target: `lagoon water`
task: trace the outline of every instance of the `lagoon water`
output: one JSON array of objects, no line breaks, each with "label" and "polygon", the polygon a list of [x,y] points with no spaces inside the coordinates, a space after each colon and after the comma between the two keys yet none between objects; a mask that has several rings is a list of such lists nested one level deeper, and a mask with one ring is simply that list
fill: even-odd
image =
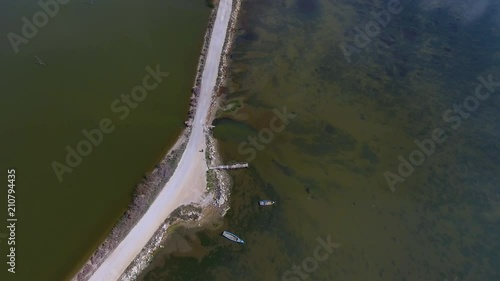
[{"label": "lagoon water", "polygon": [[[16,55],[7,38],[9,31],[21,35],[22,17],[32,18],[33,14],[41,10],[36,1],[0,1],[0,77],[1,92],[0,115],[1,175],[6,188],[7,168],[15,168],[17,177],[16,212],[18,220],[16,230],[16,275],[8,273],[6,264],[7,246],[6,240],[0,240],[0,280],[31,280],[48,281],[63,280],[82,265],[125,210],[135,184],[156,164],[173,143],[183,127],[187,114],[189,99],[210,11],[203,1],[148,0],[144,1],[99,1],[73,0],[60,8],[27,44],[21,44]],[[96,129],[103,118],[109,118],[115,127],[114,132],[104,135],[102,142],[69,173],[63,174],[63,181],[59,182],[51,166],[53,160],[65,164],[66,146],[76,149],[79,142],[86,139],[81,130]],[[141,85],[147,66],[156,67],[171,74],[154,89],[122,120],[122,112],[113,111],[110,106],[122,94],[129,94],[133,87]],[[5,232],[7,194],[3,191],[0,202],[2,223],[0,234]],[[45,62],[46,68],[36,64],[35,55]]]},{"label": "lagoon water", "polygon": [[[499,280],[500,167],[499,86],[482,101],[471,98],[480,83],[478,76],[500,82],[500,9],[496,1],[401,1],[402,12],[392,14],[389,23],[364,46],[346,60],[340,45],[348,42],[355,47],[356,26],[362,29],[374,19],[370,12],[386,10],[388,1],[360,1],[300,0],[269,1],[243,1],[238,34],[232,55],[228,102],[238,99],[244,103],[240,109],[215,120],[215,136],[219,139],[225,161],[250,161],[250,169],[230,172],[234,182],[231,195],[231,208],[221,226],[195,233],[191,230],[177,229],[167,247],[159,253],[140,279],[147,281],[172,280],[382,280],[432,281],[455,280]],[[265,132],[276,113],[272,110],[284,111],[293,115],[283,130],[270,137]],[[341,245],[323,260],[314,257],[321,238]],[[245,245],[231,243],[219,234],[227,229],[245,240]],[[278,202],[275,206],[262,208],[256,202],[261,199],[272,199]],[[428,156],[418,151],[417,143],[426,142]],[[441,143],[429,144],[435,128]],[[252,136],[256,139],[254,159],[250,150]],[[392,173],[393,187],[383,176]],[[467,109],[454,111],[454,103]],[[487,87],[482,87],[480,94],[487,96]],[[414,165],[405,164],[411,154]]]}]

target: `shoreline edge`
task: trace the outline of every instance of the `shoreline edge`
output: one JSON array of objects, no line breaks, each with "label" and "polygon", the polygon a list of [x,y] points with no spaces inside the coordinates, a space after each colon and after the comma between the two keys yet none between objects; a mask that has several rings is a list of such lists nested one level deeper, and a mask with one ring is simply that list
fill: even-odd
[{"label": "shoreline edge", "polygon": [[[78,272],[72,274],[73,278],[66,280],[79,281],[88,281],[92,276],[144,215],[158,195],[166,186],[178,165],[179,159],[183,155],[191,133],[193,120],[197,109],[203,72],[215,22],[222,1],[232,1],[231,11],[223,45],[215,87],[211,92],[211,102],[205,122],[209,125],[214,120],[220,101],[223,97],[219,96],[220,90],[226,83],[226,76],[228,65],[228,55],[232,48],[237,20],[241,5],[241,0],[219,0],[217,6],[213,8],[207,26],[193,87],[191,91],[190,106],[184,128],[175,143],[163,158],[135,189],[131,204],[128,209],[111,230],[108,236],[94,252]],[[224,170],[210,170],[215,172],[216,178],[216,186],[214,190],[204,192],[202,200],[187,205],[183,204],[171,212],[146,245],[134,259],[124,272],[116,276],[120,280],[134,280],[150,262],[154,253],[167,238],[169,227],[178,224],[189,225],[194,224],[201,226],[214,219],[223,217],[229,208],[228,202],[231,183],[229,175]],[[220,157],[217,150],[217,142],[213,137],[210,131],[205,130],[206,143],[206,159],[211,165],[220,164]],[[153,190],[146,196],[140,193],[141,187]],[[148,202],[147,206],[140,206],[136,201]]]}]

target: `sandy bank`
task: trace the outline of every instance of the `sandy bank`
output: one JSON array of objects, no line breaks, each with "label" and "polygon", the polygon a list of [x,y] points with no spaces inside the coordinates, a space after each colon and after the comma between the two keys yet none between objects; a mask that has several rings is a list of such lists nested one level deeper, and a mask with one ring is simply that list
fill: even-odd
[{"label": "sandy bank", "polygon": [[87,280],[87,276],[91,275],[88,280],[97,281],[104,281],[118,280],[123,273],[134,259],[162,227],[165,221],[179,206],[191,204],[197,202],[204,202],[203,197],[207,183],[205,153],[199,150],[207,151],[205,126],[209,119],[214,89],[218,80],[220,69],[221,61],[233,6],[232,0],[220,0],[209,38],[208,50],[203,58],[203,70],[201,76],[196,79],[200,86],[193,89],[195,112],[190,112],[189,129],[189,136],[181,157],[175,170],[147,211],[125,237],[103,261],[96,270],[97,264],[88,269],[88,274],[82,274],[73,280]]}]

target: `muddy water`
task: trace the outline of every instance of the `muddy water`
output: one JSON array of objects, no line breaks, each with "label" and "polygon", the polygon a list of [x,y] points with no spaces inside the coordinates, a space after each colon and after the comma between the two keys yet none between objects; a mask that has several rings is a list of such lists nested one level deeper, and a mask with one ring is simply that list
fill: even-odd
[{"label": "muddy water", "polygon": [[[471,111],[453,112],[454,104],[461,104],[479,85],[478,76],[500,81],[499,5],[480,1],[459,1],[453,5],[443,1],[404,1],[401,13],[392,13],[389,24],[347,60],[339,45],[348,42],[355,46],[356,26],[362,28],[373,19],[369,12],[388,10],[387,1],[300,1],[245,1],[240,19],[240,31],[233,51],[228,100],[242,99],[243,107],[215,121],[215,133],[226,161],[249,161],[251,169],[231,172],[234,183],[231,195],[231,208],[222,225],[195,234],[186,230],[179,231],[175,239],[192,247],[160,252],[141,280],[363,280],[498,280],[500,203],[499,129],[500,87]],[[320,239],[329,240],[341,245],[323,260],[314,258]],[[441,143],[427,144],[427,155],[415,151],[418,147],[415,141],[428,143],[436,127],[440,129],[437,139],[446,139]],[[244,245],[234,244],[220,236],[221,230],[230,230],[246,241]],[[257,205],[259,198],[279,201],[275,206],[262,208]],[[290,116],[282,131],[280,121],[272,121],[286,110]],[[415,165],[405,164],[411,154]],[[385,178],[391,172],[392,187]]]},{"label": "muddy water", "polygon": [[[74,0],[59,8],[59,12],[26,43],[19,46],[19,53],[15,54],[6,36],[10,31],[21,35],[22,17],[32,18],[33,14],[41,10],[36,1],[1,1],[0,6],[0,61],[1,90],[0,115],[0,163],[2,179],[7,179],[7,168],[15,168],[17,177],[16,275],[8,274],[6,265],[7,245],[6,240],[0,240],[0,280],[27,280],[54,281],[61,280],[88,258],[126,208],[134,186],[154,166],[173,143],[183,127],[187,112],[190,93],[210,11],[203,1],[94,1]],[[53,160],[65,164],[66,145],[75,149],[78,143],[86,138],[81,131],[96,129],[103,118],[109,118],[115,127],[113,132],[105,135],[100,144],[71,171],[63,174],[63,179],[60,183],[51,166]],[[155,68],[158,63],[162,72],[170,72],[169,76],[153,90],[122,120],[122,113],[111,110],[111,103],[123,94],[129,94],[134,86],[141,85],[148,65]],[[2,223],[0,233],[5,232],[7,194],[2,192],[0,203]],[[34,54],[44,60],[46,68],[35,63]]]}]

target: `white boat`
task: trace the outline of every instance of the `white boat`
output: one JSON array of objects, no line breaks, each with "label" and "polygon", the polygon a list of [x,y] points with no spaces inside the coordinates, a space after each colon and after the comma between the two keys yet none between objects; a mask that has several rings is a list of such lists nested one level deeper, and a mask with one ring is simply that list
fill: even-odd
[{"label": "white boat", "polygon": [[276,201],[268,200],[260,200],[259,203],[260,206],[267,206],[272,205],[276,203]]},{"label": "white boat", "polygon": [[222,234],[223,236],[229,240],[231,240],[231,241],[239,243],[244,244],[244,241],[234,234],[230,232],[226,231],[225,230]]}]

